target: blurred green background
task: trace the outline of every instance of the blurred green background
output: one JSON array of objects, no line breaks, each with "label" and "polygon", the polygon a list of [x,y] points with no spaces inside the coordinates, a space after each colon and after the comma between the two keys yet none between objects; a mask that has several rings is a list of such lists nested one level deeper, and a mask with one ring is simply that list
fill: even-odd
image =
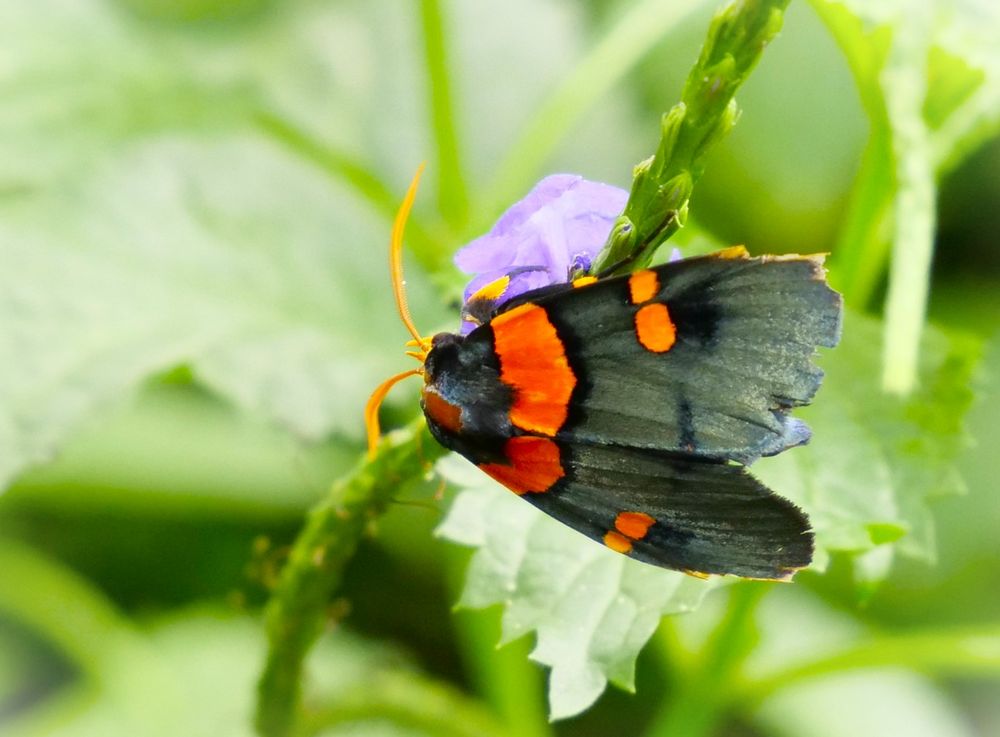
[{"label": "blurred green background", "polygon": [[[651,3],[555,0],[460,3],[345,0],[9,0],[0,4],[0,478],[7,488],[0,498],[0,735],[247,735],[265,646],[259,612],[305,513],[356,461],[364,445],[361,411],[370,388],[405,365],[385,257],[390,217],[417,163],[431,160],[413,224],[408,279],[415,320],[424,329],[454,329],[457,280],[446,260],[545,173],[568,171],[628,188],[632,165],[655,150],[659,115],[676,101],[716,3],[680,3],[636,65],[571,116],[548,118],[551,146],[529,124],[622,18]],[[655,643],[640,656],[635,696],[611,689],[587,713],[551,724],[546,720],[545,671],[526,660],[532,644],[524,639],[497,651],[498,611],[454,612],[469,552],[432,536],[444,507],[434,479],[403,492],[356,554],[304,686],[318,733],[333,735],[657,735],[661,702],[683,681],[684,669]],[[940,179],[930,321],[985,341],[967,426],[972,442],[957,461],[969,493],[935,503],[937,561],[897,559],[884,583],[862,591],[844,558],[769,595],[759,611],[748,672],[858,638],[1000,624],[1000,520],[997,379],[1000,374],[1000,146],[995,117],[985,116],[982,134]],[[821,16],[833,3],[792,2],[783,31],[737,97],[745,113],[732,135],[712,154],[691,202],[692,230],[760,252],[833,251],[832,284],[838,288],[838,241],[871,128],[850,64]],[[1000,699],[995,670],[896,667],[889,657],[880,666],[798,681],[729,709],[713,728],[725,735],[1000,735]],[[724,610],[728,592],[718,591],[697,611],[666,626],[693,653]],[[927,68],[932,86],[947,77],[958,100],[978,83],[998,100],[1000,77],[974,73],[970,58]],[[416,416],[415,386],[396,390],[382,415],[389,427]],[[985,5],[940,3],[932,20],[943,28],[957,17],[973,29]],[[436,58],[450,79],[450,101],[429,93]],[[885,275],[853,306],[881,312]],[[996,659],[1000,640],[985,636],[976,645]]]}]

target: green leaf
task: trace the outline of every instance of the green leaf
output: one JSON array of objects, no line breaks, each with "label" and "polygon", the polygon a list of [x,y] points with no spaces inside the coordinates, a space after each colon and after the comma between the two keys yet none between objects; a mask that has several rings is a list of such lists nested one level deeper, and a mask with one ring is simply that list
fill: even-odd
[{"label": "green leaf", "polygon": [[[927,502],[938,496],[960,492],[963,487],[953,464],[967,440],[962,423],[973,396],[970,383],[981,351],[977,341],[928,328],[921,348],[920,388],[906,399],[884,393],[877,384],[880,354],[880,322],[848,311],[841,345],[822,355],[820,362],[827,376],[813,405],[798,412],[814,430],[811,444],[756,463],[752,470],[778,492],[800,503],[810,515],[821,551],[864,552],[899,539],[898,551],[926,559],[934,556],[933,524]],[[885,572],[884,561],[872,558],[863,563],[863,579]]]},{"label": "green leaf", "polygon": [[643,564],[615,553],[573,531],[524,502],[454,455],[438,463],[441,474],[461,489],[437,533],[456,543],[476,548],[459,605],[474,608],[503,604],[502,639],[505,643],[534,632],[538,639],[531,658],[552,669],[549,688],[551,718],[571,717],[587,708],[600,696],[608,682],[633,691],[635,659],[656,628],[662,615],[692,610],[714,583]]},{"label": "green leaf", "polygon": [[[921,389],[906,400],[883,392],[878,385],[880,322],[849,313],[841,346],[821,356],[827,375],[815,404],[799,412],[814,430],[811,444],[755,463],[752,471],[779,493],[796,501],[809,512],[817,537],[816,567],[823,568],[829,552],[867,553],[858,565],[858,581],[871,588],[887,574],[891,560],[890,542],[907,555],[931,558],[934,553],[933,526],[927,502],[934,497],[959,491],[962,483],[952,464],[966,442],[962,421],[973,395],[969,384],[980,352],[976,342],[929,329],[922,347]],[[455,457],[438,464],[443,475],[461,489],[438,533],[447,539],[476,549],[460,605],[477,608],[503,604],[503,642],[535,632],[538,639],[532,658],[552,668],[550,701],[553,718],[577,714],[599,696],[608,681],[627,689],[633,688],[634,659],[663,615],[692,609],[707,590],[707,583],[617,556],[534,509]]]},{"label": "green leaf", "polygon": [[[316,3],[291,3],[262,17],[181,34],[177,25],[138,20],[107,1],[42,0],[0,7],[0,46],[14,63],[0,65],[0,257],[0,352],[18,358],[0,366],[0,488],[27,466],[48,460],[86,421],[152,374],[180,363],[191,363],[199,380],[238,403],[285,425],[309,441],[340,431],[359,438],[362,403],[370,388],[398,365],[400,328],[389,295],[386,263],[369,252],[384,249],[388,231],[361,203],[357,187],[332,184],[320,169],[274,148],[269,138],[252,134],[258,110],[287,115],[356,151],[373,131],[389,132],[376,95],[361,102],[348,80],[383,59],[376,49],[392,43],[402,17],[355,42],[373,50],[370,54],[349,53],[356,27],[338,21],[346,11]],[[392,154],[413,145],[395,136],[381,147]]]},{"label": "green leaf", "polygon": [[[244,128],[259,109],[287,117],[356,153],[366,145],[403,158],[401,178],[409,175],[420,154],[416,143],[396,134],[397,117],[387,122],[383,102],[390,90],[366,94],[354,81],[367,78],[388,86],[379,71],[390,63],[409,70],[399,57],[411,50],[406,43],[409,18],[401,13],[381,13],[378,24],[365,24],[369,14],[379,13],[374,3],[277,3],[268,13],[235,22],[197,25],[139,19],[114,2],[102,0],[41,0],[31,3],[5,3],[0,10],[0,46],[11,63],[0,67],[0,91],[6,103],[0,111],[0,191],[29,192],[80,173],[135,139],[168,131],[213,135]],[[420,116],[415,87],[406,78],[392,96],[410,121]]]},{"label": "green leaf", "polygon": [[238,404],[284,424],[306,439],[319,439],[334,431],[360,436],[363,403],[371,388],[397,365],[403,334],[388,291],[368,287],[386,282],[384,261],[371,258],[369,248],[381,249],[385,234],[371,216],[315,169],[283,155],[255,136],[244,136],[213,144],[168,138],[137,146],[83,183],[6,207],[0,226],[0,249],[5,267],[0,274],[0,354],[19,358],[0,364],[0,439],[7,450],[0,461],[0,483],[28,464],[42,461],[95,410],[121,397],[147,375],[182,362],[191,365],[197,378]]},{"label": "green leaf", "polygon": [[[5,541],[0,542],[0,568],[5,572],[0,594],[0,613],[47,644],[53,654],[72,665],[76,679],[67,687],[50,691],[51,683],[44,683],[49,698],[15,715],[5,715],[4,730],[5,735],[65,734],[101,735],[91,713],[99,702],[106,714],[113,714],[120,734],[170,735],[170,730],[161,730],[158,725],[173,719],[181,731],[190,726],[177,685],[147,642],[96,588],[67,568],[25,546]],[[52,724],[71,721],[77,727],[62,732],[51,732]]]},{"label": "green leaf", "polygon": [[931,66],[930,71],[940,73],[931,79],[934,85],[929,92],[938,94],[928,98],[929,105],[943,99],[955,105],[946,119],[937,123],[933,138],[935,158],[942,172],[949,171],[1000,129],[1000,45],[996,41],[1000,33],[1000,8],[994,3],[960,0],[950,13],[943,14],[948,22],[942,23],[936,37],[942,53],[962,61],[962,65],[949,64],[947,76],[941,73],[941,66]]}]

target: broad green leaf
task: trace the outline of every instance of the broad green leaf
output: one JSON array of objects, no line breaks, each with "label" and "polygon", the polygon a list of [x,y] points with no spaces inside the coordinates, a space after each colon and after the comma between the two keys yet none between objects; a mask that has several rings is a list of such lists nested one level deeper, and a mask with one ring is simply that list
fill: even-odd
[{"label": "broad green leaf", "polygon": [[[801,504],[810,515],[821,551],[864,552],[899,539],[898,551],[928,559],[934,556],[933,522],[927,504],[932,498],[961,491],[963,485],[952,463],[967,442],[962,419],[972,399],[971,381],[979,355],[979,344],[970,339],[950,336],[938,330],[928,330],[921,348],[920,387],[906,399],[884,393],[877,385],[880,354],[880,323],[848,311],[842,342],[834,351],[824,352],[820,362],[827,375],[813,405],[797,412],[812,426],[813,437],[809,445],[758,462],[752,470],[774,489]],[[861,565],[866,578],[885,570],[883,561],[868,557]]]},{"label": "broad green leaf", "polygon": [[[827,377],[814,405],[800,412],[815,432],[810,444],[758,462],[752,471],[779,493],[801,504],[809,512],[817,537],[816,567],[823,568],[830,551],[871,552],[859,566],[859,579],[872,585],[886,575],[891,554],[888,544],[900,540],[899,549],[909,555],[933,557],[933,527],[927,503],[933,497],[961,490],[961,482],[951,463],[966,442],[961,420],[972,396],[969,384],[978,352],[975,344],[929,330],[922,352],[921,390],[905,400],[883,393],[878,385],[880,323],[851,313],[841,346],[822,355]],[[443,476],[461,489],[438,533],[449,540],[475,549],[460,605],[478,608],[502,604],[504,643],[535,631],[538,640],[532,658],[552,668],[549,697],[553,717],[576,714],[599,696],[608,681],[631,690],[634,659],[662,616],[692,609],[707,589],[706,583],[617,556],[536,510],[454,456],[438,464]]]},{"label": "broad green leaf", "polygon": [[656,628],[661,616],[693,610],[714,583],[640,563],[615,553],[573,531],[524,502],[454,455],[438,463],[441,474],[461,489],[437,533],[453,542],[476,548],[459,605],[474,608],[503,604],[502,642],[508,642],[533,632],[537,635],[532,659],[551,668],[549,691],[551,717],[570,717],[586,709],[600,696],[608,682],[633,691],[635,659]]},{"label": "broad green leaf", "polygon": [[61,447],[57,461],[22,473],[7,493],[5,512],[16,517],[18,509],[45,510],[65,516],[97,511],[107,514],[169,514],[171,510],[185,514],[217,515],[232,522],[248,514],[251,519],[297,518],[322,492],[324,483],[355,463],[361,442],[349,443],[338,437],[332,442],[305,447],[281,428],[258,416],[251,415],[198,388],[154,382],[142,385],[135,397],[100,418]]},{"label": "broad green leaf", "polygon": [[[113,156],[130,140],[169,131],[215,135],[247,128],[259,110],[285,116],[357,154],[374,134],[372,149],[399,156],[402,175],[408,177],[420,154],[407,137],[392,136],[381,104],[385,94],[366,94],[385,74],[384,51],[406,54],[414,42],[408,36],[408,15],[384,11],[375,24],[376,3],[325,4],[306,0],[274,4],[267,13],[237,22],[187,26],[170,22],[157,23],[111,0],[42,0],[30,3],[4,3],[0,11],[0,90],[6,103],[0,113],[0,191],[29,192],[78,174],[104,157]],[[393,97],[397,105],[406,104],[405,120],[418,120],[417,93],[411,84]]]},{"label": "broad green leaf", "polygon": [[0,488],[27,465],[45,461],[99,409],[124,397],[141,379],[178,363],[190,363],[204,384],[312,440],[340,431],[359,436],[362,401],[370,388],[397,364],[399,329],[387,287],[384,251],[388,229],[360,205],[356,192],[328,181],[320,171],[253,133],[254,115],[261,109],[290,116],[360,150],[370,121],[383,118],[375,98],[360,103],[353,75],[364,75],[379,64],[378,43],[392,43],[383,24],[359,38],[374,47],[370,54],[353,53],[346,40],[358,38],[357,27],[343,22],[345,10],[308,2],[290,3],[264,17],[193,33],[139,19],[114,3],[97,0],[41,0],[28,4],[4,4],[0,12],[0,204],[0,351],[8,358],[0,369]]},{"label": "broad green leaf", "polygon": [[5,266],[0,275],[0,354],[19,357],[0,366],[0,442],[6,450],[0,462],[0,479],[8,479],[25,465],[42,461],[96,409],[119,398],[149,374],[179,363],[190,363],[197,378],[239,404],[279,421],[307,439],[319,439],[334,431],[359,435],[363,402],[370,389],[397,364],[403,332],[386,289],[369,287],[386,283],[383,253],[384,234],[371,215],[357,207],[351,195],[305,164],[286,157],[258,137],[246,136],[213,143],[167,138],[137,146],[84,183],[6,207],[0,226],[0,248]]}]

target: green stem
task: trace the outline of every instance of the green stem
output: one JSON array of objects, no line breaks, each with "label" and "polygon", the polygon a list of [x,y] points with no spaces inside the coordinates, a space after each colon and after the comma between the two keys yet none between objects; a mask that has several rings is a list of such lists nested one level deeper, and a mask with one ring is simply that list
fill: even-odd
[{"label": "green stem", "polygon": [[942,631],[917,632],[899,635],[882,636],[820,659],[786,669],[742,685],[734,698],[741,703],[755,705],[774,693],[791,685],[809,679],[861,668],[898,667],[939,675],[966,676],[1000,676],[1000,623],[985,628]]},{"label": "green stem", "polygon": [[426,67],[429,81],[429,105],[437,157],[438,207],[444,220],[456,231],[465,226],[468,216],[468,198],[461,160],[459,139],[456,128],[447,54],[445,29],[439,0],[421,0],[420,5]]},{"label": "green stem", "polygon": [[892,133],[884,94],[879,80],[891,43],[891,27],[885,26],[870,29],[856,16],[839,3],[822,0],[811,0],[810,4],[842,51],[851,73],[870,127],[868,140],[857,172],[841,227],[839,231],[831,265],[837,276],[837,288],[843,292],[846,301],[859,309],[868,307],[880,282],[889,259],[892,204],[895,193],[895,175],[892,151]]},{"label": "green stem", "polygon": [[[403,196],[396,193],[361,162],[350,154],[318,140],[292,123],[272,113],[262,111],[257,114],[256,122],[264,133],[325,172],[333,179],[346,184],[388,221],[392,222]],[[428,226],[418,214],[412,212],[407,224],[407,240],[410,248],[425,269],[432,274],[438,274],[448,266],[448,260]]]},{"label": "green stem", "polygon": [[711,24],[699,58],[689,74],[680,101],[662,118],[660,143],[654,156],[636,166],[631,192],[623,213],[615,224],[604,248],[595,260],[591,272],[598,274],[625,273],[648,263],[658,247],[683,225],[694,183],[701,174],[705,156],[734,126],[738,116],[734,95],[758,62],[766,46],[779,32],[788,0],[734,0],[717,13]]},{"label": "green stem", "polygon": [[881,79],[893,134],[892,139],[897,189],[893,214],[892,254],[885,310],[882,387],[887,391],[902,395],[910,393],[917,385],[919,352],[929,292],[936,220],[936,181],[929,134],[922,112],[926,96],[926,60],[930,46],[932,13],[921,5],[909,12],[900,24]]},{"label": "green stem", "polygon": [[943,177],[958,166],[963,160],[985,142],[996,135],[1000,129],[1000,84],[992,81],[988,81],[956,110],[952,112],[940,128],[932,132],[932,147],[939,177]]},{"label": "green stem", "polygon": [[754,616],[760,600],[769,589],[769,583],[742,582],[732,586],[727,611],[704,646],[701,658],[675,680],[676,686],[660,713],[654,718],[646,733],[648,737],[706,737],[712,734],[731,706],[729,684],[735,681],[737,672],[758,641],[758,634]]},{"label": "green stem", "polygon": [[[899,36],[914,31],[914,18],[908,18],[870,28],[839,3],[828,0],[811,0],[811,5],[840,47],[849,66],[870,126],[869,138],[834,251],[831,267],[836,273],[838,286],[848,302],[859,308],[869,306],[886,271],[893,237],[900,237],[899,229],[892,233],[893,210],[897,199],[897,173],[902,173],[902,184],[912,184],[914,173],[925,170],[920,176],[930,182],[945,175],[1000,127],[1000,98],[995,85],[986,84],[950,114],[937,130],[920,132],[916,150],[930,161],[934,177],[927,176],[928,163],[905,158],[915,149],[912,137],[900,142],[894,141],[901,122],[891,120],[888,107],[898,95],[899,83],[891,68],[894,53],[898,57]],[[903,84],[924,84],[927,63],[921,58],[907,62],[914,79]],[[902,112],[913,120],[922,119],[922,111],[916,107]],[[925,198],[928,185],[917,183],[917,190],[923,189]],[[916,314],[922,314],[922,308],[911,303],[906,309],[916,307]],[[894,149],[902,153],[902,158],[894,158]],[[901,278],[917,277],[915,271]],[[920,235],[920,242],[926,243],[926,236]],[[898,119],[898,108],[892,116]]]},{"label": "green stem", "polygon": [[446,451],[429,437],[422,419],[405,429],[384,437],[375,459],[363,461],[353,472],[334,484],[329,495],[310,512],[305,527],[296,540],[264,614],[269,646],[266,663],[258,685],[256,724],[258,732],[265,737],[285,737],[293,732],[297,716],[304,659],[327,623],[329,602],[369,522],[383,511],[398,492],[400,485],[424,473],[428,465]]},{"label": "green stem", "polygon": [[836,262],[848,300],[863,308],[869,302],[888,261],[890,271],[885,313],[882,386],[886,391],[906,395],[917,383],[919,351],[929,290],[935,224],[936,156],[923,114],[927,90],[926,69],[934,15],[922,5],[914,6],[877,30],[866,30],[859,19],[838,4],[815,0],[813,4],[847,57],[872,129],[863,165],[855,184],[847,223],[839,238]]},{"label": "green stem", "polygon": [[889,227],[891,223],[892,203],[895,188],[890,133],[873,125],[850,196],[843,223],[840,227],[834,251],[835,256],[833,268],[837,276],[836,287],[843,293],[845,300],[859,310],[865,309],[871,302],[883,276],[890,252]]},{"label": "green stem", "polygon": [[489,219],[523,194],[526,184],[534,178],[552,152],[589,109],[596,104],[671,30],[700,5],[699,0],[643,0],[630,9],[596,46],[576,65],[572,73],[544,102],[525,126],[501,163],[481,205],[477,209],[483,219]]},{"label": "green stem", "polygon": [[375,721],[389,722],[407,732],[411,731],[443,737],[508,737],[521,732],[510,732],[502,728],[491,715],[478,704],[453,689],[406,672],[384,672],[352,691],[336,698],[336,703],[311,713],[304,724],[303,734],[320,734],[337,726]]}]

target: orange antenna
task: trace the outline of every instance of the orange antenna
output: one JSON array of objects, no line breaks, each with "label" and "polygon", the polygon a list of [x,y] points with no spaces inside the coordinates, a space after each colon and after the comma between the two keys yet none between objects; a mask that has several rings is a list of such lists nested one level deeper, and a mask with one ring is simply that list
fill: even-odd
[{"label": "orange antenna", "polygon": [[393,386],[400,381],[411,376],[421,374],[422,368],[408,370],[386,380],[375,389],[367,402],[365,410],[365,421],[367,434],[368,452],[369,458],[374,456],[378,441],[381,433],[378,416],[380,405]]},{"label": "orange antenna", "polygon": [[[407,351],[407,355],[417,358],[422,364],[430,349],[430,339],[420,335],[412,321],[406,299],[402,260],[403,237],[406,223],[412,208],[421,176],[425,165],[421,163],[414,176],[394,220],[390,242],[390,264],[393,292],[400,317],[414,340],[407,342],[407,346],[417,347],[418,351]],[[424,369],[422,367],[403,372],[388,379],[378,386],[371,395],[366,405],[365,416],[369,458],[374,456],[380,434],[378,414],[380,406],[388,393],[395,384],[410,376],[422,374]]]},{"label": "orange antenna", "polygon": [[425,166],[422,162],[418,167],[395,218],[392,230],[390,245],[390,262],[393,291],[399,313],[404,324],[424,354],[427,350],[427,339],[420,336],[411,318],[406,299],[402,259],[403,237],[406,222],[410,213],[415,198],[421,175]]}]

